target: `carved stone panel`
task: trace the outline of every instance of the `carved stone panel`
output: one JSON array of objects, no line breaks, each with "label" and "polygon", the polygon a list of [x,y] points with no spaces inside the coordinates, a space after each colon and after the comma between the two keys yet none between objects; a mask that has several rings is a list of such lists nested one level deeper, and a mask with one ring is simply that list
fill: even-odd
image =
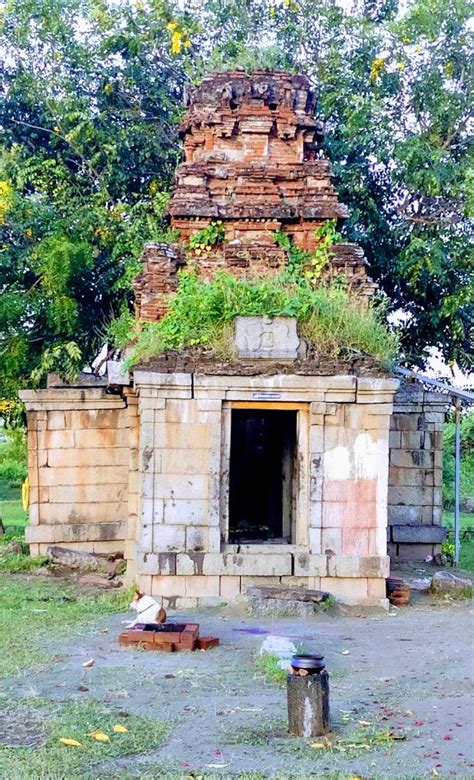
[{"label": "carved stone panel", "polygon": [[288,317],[277,317],[273,319],[261,317],[237,317],[235,321],[235,344],[240,358],[286,359],[291,360],[296,359],[299,342],[297,331],[296,319]]}]

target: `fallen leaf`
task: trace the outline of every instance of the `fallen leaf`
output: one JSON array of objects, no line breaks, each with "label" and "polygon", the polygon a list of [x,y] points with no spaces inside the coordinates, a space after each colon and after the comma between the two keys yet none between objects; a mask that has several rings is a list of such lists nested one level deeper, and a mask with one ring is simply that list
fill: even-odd
[{"label": "fallen leaf", "polygon": [[438,777],[439,775],[439,774],[434,767],[431,771],[433,776]]},{"label": "fallen leaf", "polygon": [[360,720],[357,722],[362,726],[368,726],[372,725],[372,723],[368,721]]},{"label": "fallen leaf", "polygon": [[206,764],[207,767],[212,768],[223,768],[229,766],[229,764],[225,764],[209,763],[211,764]]},{"label": "fallen leaf", "polygon": [[406,710],[404,714],[409,717],[413,716],[413,712],[410,710]]},{"label": "fallen leaf", "polygon": [[85,668],[90,668],[94,666],[95,660],[93,659],[89,659],[89,660],[83,663],[82,666]]},{"label": "fallen leaf", "polygon": [[100,731],[94,731],[92,732],[87,735],[98,741],[103,742],[110,742],[110,739],[107,734],[104,733]]},{"label": "fallen leaf", "polygon": [[308,746],[311,748],[316,749],[324,749],[326,748],[326,744],[324,743],[312,743]]},{"label": "fallen leaf", "polygon": [[349,655],[350,653],[350,651],[349,650],[345,650],[340,654],[345,655]]},{"label": "fallen leaf", "polygon": [[124,733],[128,732],[128,729],[122,725],[120,724],[116,724],[113,728],[114,732],[119,733]]},{"label": "fallen leaf", "polygon": [[85,692],[89,691],[89,688],[86,686],[81,684],[78,688],[77,690],[81,692]]},{"label": "fallen leaf", "polygon": [[67,746],[72,746],[79,747],[83,745],[78,741],[74,739],[68,738],[60,738],[59,741],[63,744]]}]

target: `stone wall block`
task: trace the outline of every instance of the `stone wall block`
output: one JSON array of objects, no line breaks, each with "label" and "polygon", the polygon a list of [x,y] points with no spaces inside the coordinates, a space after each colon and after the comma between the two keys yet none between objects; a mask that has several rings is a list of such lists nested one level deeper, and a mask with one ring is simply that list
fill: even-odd
[{"label": "stone wall block", "polygon": [[98,466],[128,466],[128,450],[124,447],[115,447],[117,448],[103,449],[96,448],[80,450],[72,448],[68,450],[66,459],[63,450],[48,450],[48,463],[51,468],[60,467],[64,466],[65,461],[69,467]]},{"label": "stone wall block", "polygon": [[151,595],[154,596],[170,597],[185,596],[185,587],[186,577],[182,576],[156,575],[152,577],[151,588]]},{"label": "stone wall block", "polygon": [[50,525],[58,523],[80,524],[96,522],[98,518],[105,523],[126,519],[128,512],[128,506],[126,501],[121,501],[105,502],[101,501],[100,503],[85,503],[81,504],[63,503],[47,503],[41,506],[40,517],[41,515],[41,522]]},{"label": "stone wall block", "polygon": [[339,577],[321,577],[321,589],[328,592],[343,603],[350,605],[357,605],[365,603],[368,598],[368,593],[367,578],[357,578],[351,577],[347,578]]},{"label": "stone wall block", "polygon": [[223,599],[227,599],[231,600],[235,599],[240,596],[241,586],[241,578],[238,576],[220,576],[220,589],[219,594]]},{"label": "stone wall block", "polygon": [[64,430],[66,426],[65,419],[65,415],[64,411],[53,411],[48,414],[47,422],[47,426],[48,430]]},{"label": "stone wall block", "polygon": [[220,593],[220,576],[208,576],[195,575],[185,577],[185,591],[187,597],[196,598],[219,597]]},{"label": "stone wall block", "polygon": [[354,554],[360,556],[364,556],[368,555],[369,539],[369,533],[367,528],[363,528],[343,527],[342,532],[342,546],[341,551],[343,555]]},{"label": "stone wall block", "polygon": [[208,526],[194,526],[186,528],[186,550],[196,552],[201,552],[208,551]]},{"label": "stone wall block", "polygon": [[185,526],[171,525],[165,525],[155,525],[153,529],[153,550],[156,552],[182,552],[185,548]]},{"label": "stone wall block", "polygon": [[433,463],[432,453],[429,451],[416,449],[408,450],[401,450],[392,450],[390,453],[390,464],[398,467],[409,468],[415,467],[428,468],[432,467]]},{"label": "stone wall block", "polygon": [[236,553],[213,554],[209,553],[204,555],[203,566],[203,575],[209,574],[259,576],[277,576],[290,575],[292,572],[292,554],[286,553],[261,555],[257,554],[234,554]]},{"label": "stone wall block", "polygon": [[162,473],[170,475],[185,474],[193,475],[198,474],[207,474],[209,467],[209,451],[204,448],[189,450],[181,450],[167,449],[162,452]]},{"label": "stone wall block", "polygon": [[315,576],[327,576],[327,556],[324,554],[310,554],[302,552],[294,555],[294,576],[304,576],[308,577]]},{"label": "stone wall block", "polygon": [[321,545],[322,553],[326,555],[335,554],[342,554],[342,528],[322,528],[322,538]]},{"label": "stone wall block", "polygon": [[203,526],[207,525],[208,515],[208,501],[204,500],[174,499],[164,501],[164,521],[165,525],[181,525],[185,526],[194,525]]},{"label": "stone wall block", "polygon": [[385,526],[368,530],[368,556],[384,556],[387,552],[387,544],[389,529]]},{"label": "stone wall block", "polygon": [[308,528],[308,535],[309,551],[311,555],[320,555],[322,552],[322,545],[321,540],[322,536],[320,528]]},{"label": "stone wall block", "polygon": [[189,475],[177,474],[174,475],[164,474],[155,475],[154,482],[154,494],[157,498],[161,498],[173,501],[177,499],[195,500],[196,499],[207,499],[209,491],[208,486],[209,481],[208,477],[202,474]]},{"label": "stone wall block", "polygon": [[390,525],[397,524],[422,522],[422,506],[414,506],[392,505],[389,500],[388,513],[388,520]]}]

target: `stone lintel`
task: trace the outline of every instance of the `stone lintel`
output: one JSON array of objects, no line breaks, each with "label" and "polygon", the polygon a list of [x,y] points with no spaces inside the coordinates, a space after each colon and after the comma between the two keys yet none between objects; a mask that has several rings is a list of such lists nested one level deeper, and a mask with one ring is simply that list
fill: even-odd
[{"label": "stone lintel", "polygon": [[151,371],[136,370],[133,375],[135,387],[140,394],[142,390],[151,391],[159,398],[179,398],[188,399],[192,398],[192,385],[193,375],[190,373],[179,372],[173,373],[166,373]]},{"label": "stone lintel", "polygon": [[392,541],[398,543],[409,543],[416,544],[420,543],[433,544],[441,543],[445,540],[447,533],[447,529],[442,526],[436,525],[391,525],[391,533]]}]

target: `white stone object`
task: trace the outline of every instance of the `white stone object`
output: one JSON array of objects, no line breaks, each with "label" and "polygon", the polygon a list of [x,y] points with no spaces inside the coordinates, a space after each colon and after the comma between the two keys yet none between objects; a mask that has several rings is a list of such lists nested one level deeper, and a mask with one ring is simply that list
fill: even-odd
[{"label": "white stone object", "polygon": [[286,359],[294,361],[298,357],[299,338],[297,332],[297,322],[295,318],[287,317],[277,317],[273,319],[262,317],[237,317],[235,321],[235,344],[240,358]]},{"label": "white stone object", "polygon": [[109,360],[107,363],[107,375],[108,383],[114,385],[123,385],[128,386],[130,383],[130,375],[128,371],[124,370],[122,361]]},{"label": "white stone object", "polygon": [[285,669],[289,668],[291,658],[297,651],[297,649],[293,642],[287,638],[273,635],[269,635],[262,644],[259,651],[259,655],[271,654],[276,656],[279,658],[280,664],[283,663],[285,664],[279,667]]}]

